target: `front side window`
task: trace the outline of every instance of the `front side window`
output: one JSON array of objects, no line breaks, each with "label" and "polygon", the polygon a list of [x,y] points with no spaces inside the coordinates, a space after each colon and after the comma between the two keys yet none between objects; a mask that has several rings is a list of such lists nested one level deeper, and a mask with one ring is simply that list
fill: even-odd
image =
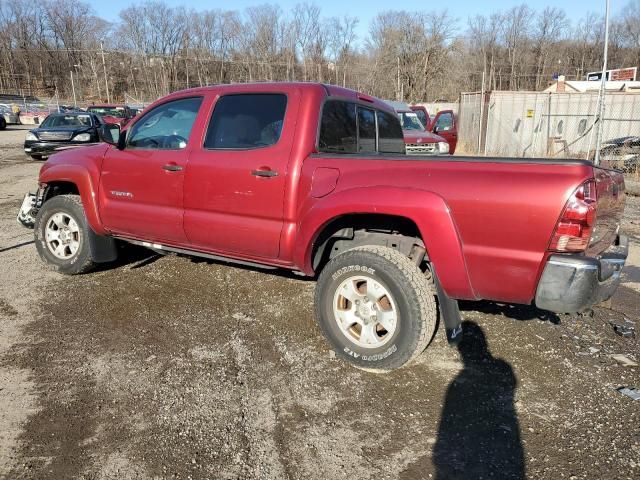
[{"label": "front side window", "polygon": [[319,149],[324,152],[347,153],[356,153],[357,149],[357,134],[356,111],[356,105],[352,103],[337,101],[327,101],[324,106],[322,113],[319,141]]},{"label": "front side window", "polygon": [[405,154],[405,144],[402,129],[398,118],[391,114],[383,111],[377,111],[378,131],[378,151],[382,153],[396,153]]},{"label": "front side window", "polygon": [[287,96],[283,94],[234,94],[223,96],[217,100],[208,129],[204,146],[208,149],[251,149],[267,147],[276,144],[279,140],[282,132],[287,103]]},{"label": "front side window", "polygon": [[127,144],[129,148],[171,150],[179,150],[186,147],[199,109],[202,102],[202,97],[194,97],[167,102],[156,107],[147,113],[138,121],[134,124],[129,133]]},{"label": "front side window", "polygon": [[361,107],[357,107],[358,121],[358,152],[376,152],[376,124],[375,111],[371,109]]}]

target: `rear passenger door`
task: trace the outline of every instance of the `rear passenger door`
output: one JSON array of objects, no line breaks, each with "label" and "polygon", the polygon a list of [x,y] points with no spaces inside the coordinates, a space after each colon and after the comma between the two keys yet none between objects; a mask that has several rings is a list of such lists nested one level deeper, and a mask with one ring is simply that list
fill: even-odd
[{"label": "rear passenger door", "polygon": [[284,199],[289,160],[293,143],[300,96],[296,90],[280,91],[273,85],[271,94],[263,91],[270,88],[265,85],[260,93],[241,92],[222,95],[215,101],[203,143],[190,157],[185,177],[184,218],[185,231],[192,246],[197,249],[253,258],[274,259],[278,257],[280,236],[283,226]]}]

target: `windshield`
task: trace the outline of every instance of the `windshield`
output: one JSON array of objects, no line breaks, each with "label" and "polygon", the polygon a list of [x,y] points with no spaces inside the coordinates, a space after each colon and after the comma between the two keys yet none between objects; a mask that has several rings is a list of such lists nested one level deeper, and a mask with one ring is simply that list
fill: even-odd
[{"label": "windshield", "polygon": [[78,127],[91,126],[91,119],[89,115],[50,115],[42,122],[41,127],[45,128],[60,127]]},{"label": "windshield", "polygon": [[87,108],[87,111],[95,113],[101,116],[109,116],[119,118],[124,118],[125,114],[124,108],[120,107],[102,107],[92,106]]},{"label": "windshield", "polygon": [[426,129],[420,121],[416,113],[414,112],[400,112],[398,114],[403,130],[416,130],[423,131]]}]

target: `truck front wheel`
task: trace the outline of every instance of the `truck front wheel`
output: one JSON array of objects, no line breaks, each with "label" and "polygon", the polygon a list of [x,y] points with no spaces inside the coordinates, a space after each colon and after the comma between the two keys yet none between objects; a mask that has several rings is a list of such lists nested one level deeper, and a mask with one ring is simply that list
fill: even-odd
[{"label": "truck front wheel", "polygon": [[37,214],[34,227],[36,248],[41,258],[55,270],[61,273],[71,275],[87,272],[94,266],[90,250],[88,225],[79,195],[61,195],[52,198],[44,203]]},{"label": "truck front wheel", "polygon": [[324,334],[336,351],[338,355],[360,368],[383,371],[401,367],[422,352],[433,337],[437,319],[437,308],[433,291],[423,272],[408,258],[393,248],[374,246],[365,246],[352,249],[332,259],[321,272],[316,288],[315,301],[316,318]]}]

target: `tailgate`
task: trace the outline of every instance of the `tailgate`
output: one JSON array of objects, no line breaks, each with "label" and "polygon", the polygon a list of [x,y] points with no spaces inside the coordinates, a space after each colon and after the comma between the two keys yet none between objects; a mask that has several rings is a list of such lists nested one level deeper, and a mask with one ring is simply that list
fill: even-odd
[{"label": "tailgate", "polygon": [[625,187],[623,173],[617,170],[594,167],[594,174],[596,182],[597,202],[596,224],[592,235],[592,239],[588,251],[588,253],[597,255],[608,248],[616,239],[624,211],[625,199]]}]

